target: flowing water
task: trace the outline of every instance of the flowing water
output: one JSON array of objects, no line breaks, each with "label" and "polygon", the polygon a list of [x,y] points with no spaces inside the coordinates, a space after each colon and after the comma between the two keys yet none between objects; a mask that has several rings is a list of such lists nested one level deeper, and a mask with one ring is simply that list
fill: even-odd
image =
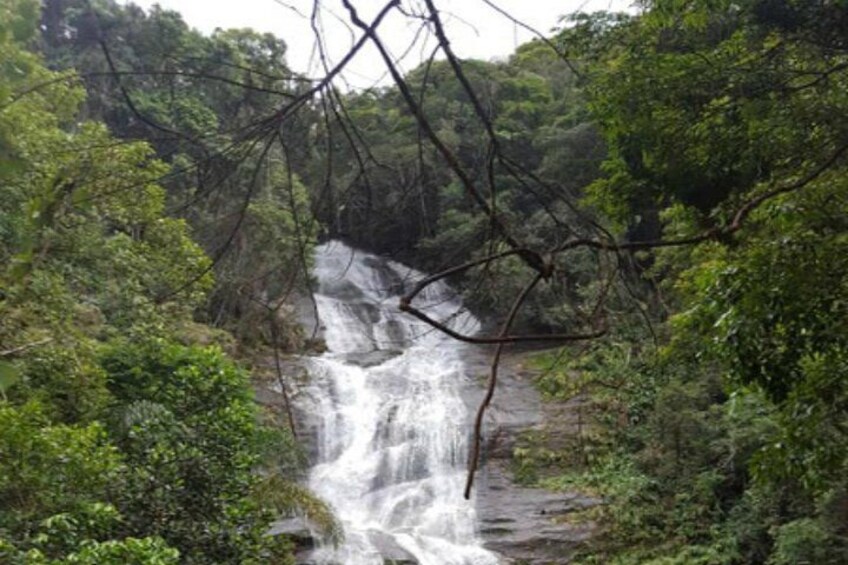
[{"label": "flowing water", "polygon": [[[345,527],[345,542],[340,548],[322,547],[312,556],[317,562],[350,565],[377,565],[402,558],[425,565],[495,565],[499,559],[482,548],[475,533],[475,505],[463,497],[469,426],[468,410],[460,397],[460,388],[469,381],[464,369],[462,345],[397,310],[398,298],[421,274],[403,265],[352,249],[336,241],[318,247],[314,272],[318,282],[316,299],[328,352],[313,360],[312,372],[320,416],[318,444],[319,463],[310,472],[310,487],[332,505]],[[416,300],[430,315],[466,332],[475,332],[479,325],[445,284],[430,285]]]}]

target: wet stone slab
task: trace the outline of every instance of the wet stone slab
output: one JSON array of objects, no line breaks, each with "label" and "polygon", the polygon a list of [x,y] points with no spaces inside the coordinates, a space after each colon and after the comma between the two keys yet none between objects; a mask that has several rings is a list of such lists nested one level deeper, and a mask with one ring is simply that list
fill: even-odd
[{"label": "wet stone slab", "polygon": [[[526,431],[557,427],[567,428],[569,406],[544,404],[533,383],[536,373],[525,366],[526,354],[513,352],[505,355],[500,366],[498,385],[492,404],[486,415],[481,466],[475,481],[478,524],[478,531],[486,548],[502,555],[507,563],[534,565],[562,564],[568,562],[578,546],[594,534],[596,527],[594,523],[578,523],[568,515],[599,504],[600,500],[577,493],[552,492],[544,489],[524,487],[515,483],[511,467],[513,451],[521,434]],[[466,362],[472,366],[472,374],[478,375],[474,385],[464,389],[465,402],[475,411],[483,395],[482,384],[490,369],[490,352],[481,347],[469,350]]]}]

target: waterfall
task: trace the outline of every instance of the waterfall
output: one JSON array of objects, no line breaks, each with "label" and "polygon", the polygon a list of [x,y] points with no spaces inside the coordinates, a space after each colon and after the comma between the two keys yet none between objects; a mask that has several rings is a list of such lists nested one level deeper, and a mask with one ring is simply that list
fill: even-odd
[{"label": "waterfall", "polygon": [[[470,414],[459,394],[463,383],[469,383],[463,362],[463,345],[398,310],[398,297],[424,274],[397,263],[356,250],[337,241],[318,247],[314,271],[318,284],[315,297],[328,351],[311,361],[312,384],[319,414],[318,437],[318,462],[310,473],[310,488],[331,504],[345,527],[345,542],[339,548],[321,547],[312,555],[317,564],[380,565],[389,562],[409,562],[424,565],[497,565],[496,555],[483,549],[476,535],[474,503],[463,498]],[[446,284],[439,282],[428,287],[415,301],[433,317],[448,321],[453,328],[473,334],[480,326]]]}]

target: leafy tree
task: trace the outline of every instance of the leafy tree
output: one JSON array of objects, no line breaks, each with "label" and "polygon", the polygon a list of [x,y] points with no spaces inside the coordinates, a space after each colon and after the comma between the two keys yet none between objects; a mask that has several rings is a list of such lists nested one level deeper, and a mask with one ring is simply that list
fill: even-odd
[{"label": "leafy tree", "polygon": [[188,27],[179,14],[156,6],[147,13],[133,5],[125,6],[109,0],[96,2],[58,1],[46,2],[42,40],[44,52],[52,67],[77,69],[87,90],[86,113],[104,121],[122,140],[148,139],[157,157],[172,166],[168,175],[160,174],[169,213],[192,226],[195,239],[213,260],[212,266],[185,263],[185,270],[198,278],[208,269],[215,271],[216,287],[204,309],[208,323],[234,331],[246,343],[271,343],[266,321],[270,307],[293,347],[300,341],[293,322],[277,304],[288,300],[291,287],[301,291],[308,286],[306,259],[317,231],[295,170],[302,166],[308,144],[304,141],[309,127],[300,116],[286,120],[286,127],[276,127],[268,117],[301,90],[300,81],[285,65],[286,44],[273,36],[248,30],[219,30],[207,37]]},{"label": "leafy tree", "polygon": [[109,431],[129,466],[117,505],[123,515],[126,536],[159,536],[181,551],[182,558],[191,562],[243,562],[273,549],[264,535],[273,516],[252,496],[261,479],[256,473],[261,462],[262,442],[270,439],[260,426],[247,375],[225,359],[220,351],[187,347],[157,342],[141,345],[116,345],[104,354],[102,363],[107,374],[108,385],[117,403],[115,422]]},{"label": "leafy tree", "polygon": [[[254,403],[248,377],[218,350],[177,345],[189,328],[205,327],[193,320],[213,286],[212,262],[193,239],[187,220],[166,216],[168,193],[161,183],[170,170],[144,141],[119,141],[104,125],[79,115],[86,93],[74,72],[48,70],[38,56],[25,49],[35,38],[38,3],[10,0],[1,2],[0,53],[0,309],[0,561],[14,563],[197,563],[289,561],[291,549],[286,540],[265,536],[272,518],[307,507],[337,529],[328,508],[303,489],[272,501],[259,495],[269,476],[300,472],[296,447],[260,421],[265,417]],[[271,209],[253,233],[269,232],[263,244],[301,249],[286,238],[294,221],[277,207],[280,201],[265,195]],[[63,28],[62,17],[78,18],[70,35],[92,43],[90,23],[69,4],[67,14],[46,12],[48,32]],[[207,127],[202,109],[179,108],[183,118]],[[302,188],[293,183],[291,198],[303,205]],[[231,40],[248,50],[250,42],[244,34]],[[165,23],[182,34],[176,17]],[[61,31],[53,48],[68,39]]]},{"label": "leafy tree", "polygon": [[843,512],[835,509],[845,502],[845,364],[845,203],[846,193],[845,44],[837,29],[846,14],[841,3],[748,2],[689,3],[657,1],[644,3],[644,12],[635,17],[583,16],[574,17],[557,37],[578,57],[591,110],[610,149],[603,175],[587,189],[588,203],[605,212],[608,224],[632,237],[689,243],[668,246],[641,258],[662,297],[668,317],[654,329],[661,346],[658,357],[642,346],[644,332],[629,335],[622,344],[637,360],[621,379],[621,367],[596,362],[610,346],[601,344],[569,361],[573,371],[548,377],[542,384],[557,394],[573,394],[574,366],[583,373],[577,379],[600,406],[611,395],[618,406],[640,408],[636,420],[610,422],[603,411],[593,415],[590,425],[607,438],[589,469],[575,467],[551,484],[559,487],[589,485],[609,497],[610,505],[599,513],[610,529],[583,556],[587,562],[646,563],[736,563],[841,562],[845,555]]}]

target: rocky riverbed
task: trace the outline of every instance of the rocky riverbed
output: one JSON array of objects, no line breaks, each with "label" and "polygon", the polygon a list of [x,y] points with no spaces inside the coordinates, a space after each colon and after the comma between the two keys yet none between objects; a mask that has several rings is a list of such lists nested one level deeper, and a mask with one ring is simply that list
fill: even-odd
[{"label": "rocky riverbed", "polygon": [[[513,481],[513,453],[523,434],[534,431],[544,433],[549,440],[561,436],[563,440],[576,431],[576,414],[573,405],[542,402],[533,382],[537,372],[526,365],[527,352],[508,352],[503,358],[495,397],[487,413],[482,464],[475,482],[476,499],[479,533],[487,548],[501,555],[504,563],[539,565],[568,563],[576,547],[593,534],[595,527],[590,523],[573,523],[567,518],[569,514],[599,503],[597,499],[577,493],[563,493],[522,486]],[[309,393],[305,364],[295,356],[284,359],[283,369],[292,388],[298,432],[310,457],[314,458],[318,416],[310,412],[308,407],[316,405],[302,396]],[[490,362],[488,347],[469,348],[467,362],[472,378],[462,390],[463,399],[473,414],[483,395]],[[307,564],[314,544],[306,524],[297,519],[281,521],[274,532],[291,535],[302,549],[300,563]],[[278,410],[282,408],[282,399],[274,377],[273,358],[262,362],[266,376],[257,387],[257,400]],[[389,563],[414,563],[402,549],[386,546],[384,551]],[[362,359],[363,364],[379,363],[381,359]]]}]

